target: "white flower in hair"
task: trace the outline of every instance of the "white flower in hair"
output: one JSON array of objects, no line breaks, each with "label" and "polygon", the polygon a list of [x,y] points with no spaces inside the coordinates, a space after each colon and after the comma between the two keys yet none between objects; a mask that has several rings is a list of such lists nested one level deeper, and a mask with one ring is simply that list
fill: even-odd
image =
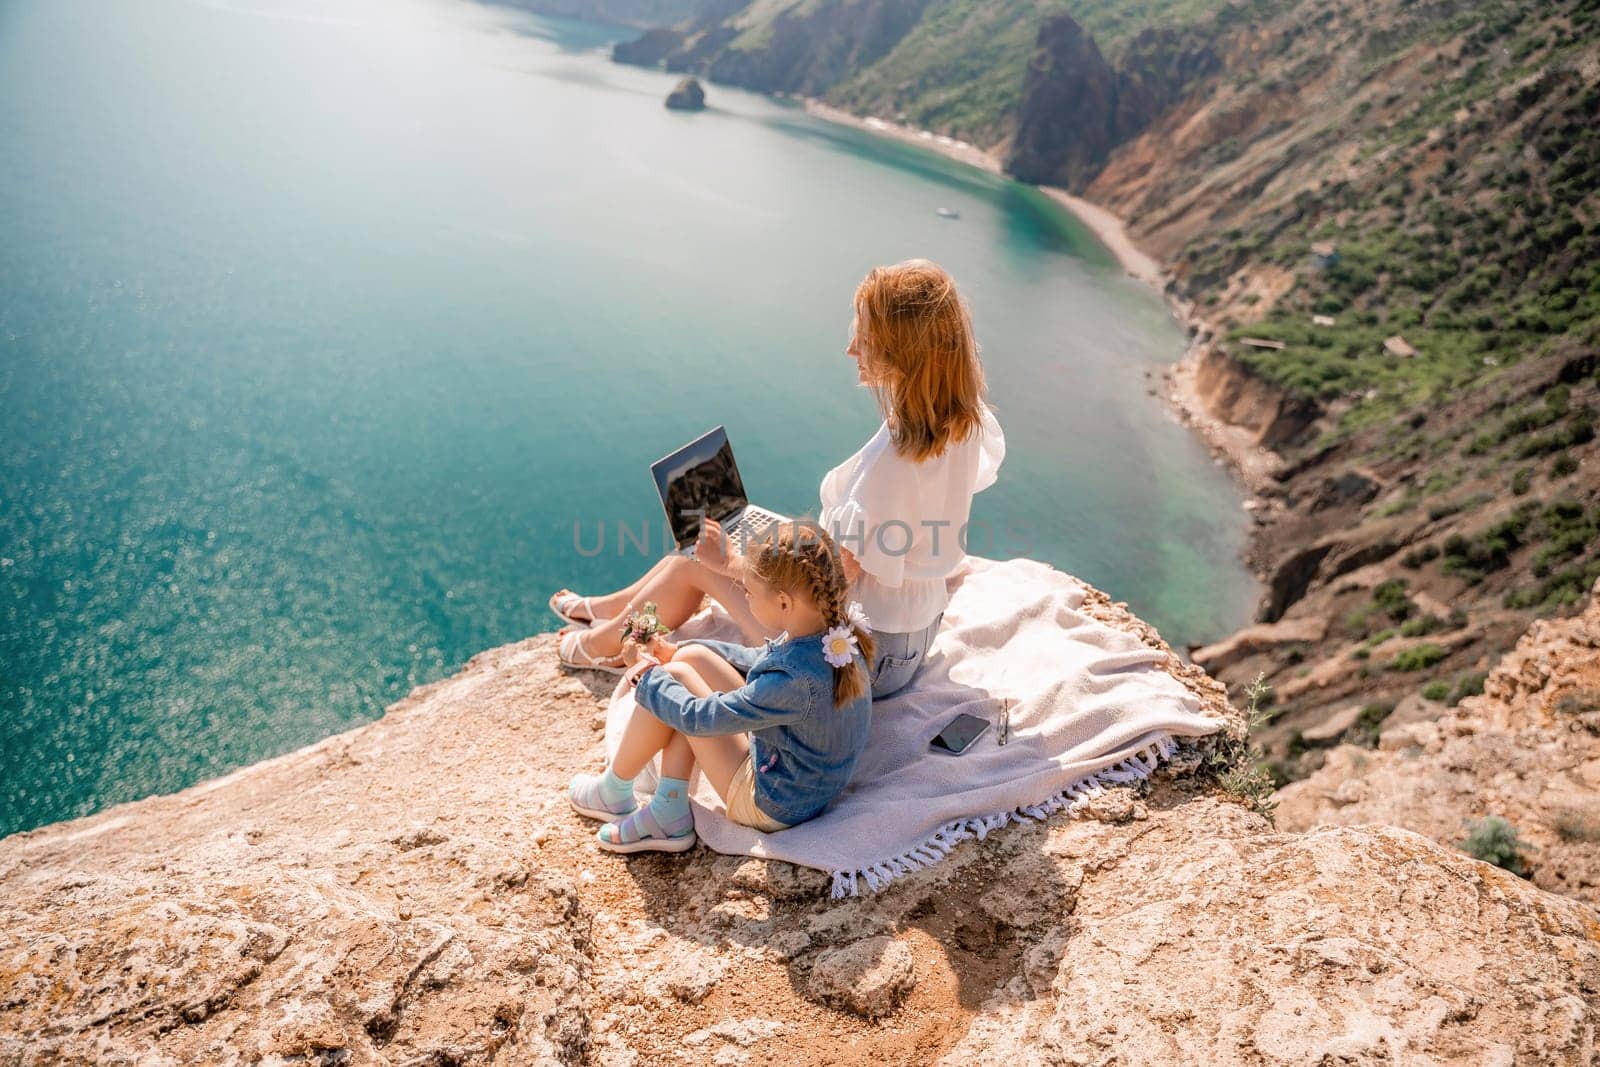
[{"label": "white flower in hair", "polygon": [[860,629],[871,630],[871,622],[859,601],[851,601],[848,606],[847,615],[848,621]]},{"label": "white flower in hair", "polygon": [[838,668],[848,667],[852,664],[854,654],[860,649],[857,637],[847,624],[841,624],[826,631],[823,637],[823,650],[826,661],[832,666]]}]

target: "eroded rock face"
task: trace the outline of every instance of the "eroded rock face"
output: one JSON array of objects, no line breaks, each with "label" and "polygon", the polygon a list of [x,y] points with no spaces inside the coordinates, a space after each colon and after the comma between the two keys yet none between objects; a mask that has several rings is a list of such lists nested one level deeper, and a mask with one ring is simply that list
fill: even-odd
[{"label": "eroded rock face", "polygon": [[1327,620],[1318,618],[1308,618],[1275,623],[1258,624],[1237,632],[1223,641],[1196,649],[1190,655],[1196,663],[1210,671],[1217,671],[1230,666],[1255,653],[1281,646],[1320,641],[1326,636]]},{"label": "eroded rock face", "polygon": [[150,854],[110,869],[66,863],[12,868],[0,913],[1,1059],[5,1062],[119,1062],[157,1064],[256,1062],[344,1049],[362,1063],[443,1055],[465,1062],[517,1056],[521,1062],[574,1062],[584,1046],[587,1028],[581,996],[590,970],[587,921],[570,880],[552,869],[526,866],[519,850],[475,835],[407,847],[404,834],[354,833],[346,840],[297,845],[243,831],[217,833],[177,856]]},{"label": "eroded rock face", "polygon": [[1522,861],[1536,885],[1600,904],[1600,600],[1593,599],[1584,614],[1567,620],[1539,620],[1486,678],[1484,695],[1469,698],[1436,721],[1401,721],[1381,732],[1378,751],[1348,745],[1332,750],[1319,772],[1280,791],[1279,825],[1292,829],[1381,822],[1410,828],[1449,845],[1466,837],[1468,821],[1496,815],[1508,820],[1527,844]]},{"label": "eroded rock face", "polygon": [[1118,64],[1118,90],[1114,130],[1119,143],[1134,137],[1181,100],[1187,91],[1198,81],[1221,70],[1221,61],[1206,33],[1195,27],[1152,26],[1138,33],[1129,43]]},{"label": "eroded rock face", "polygon": [[1114,144],[1117,78],[1093,39],[1070,15],[1060,15],[1044,20],[1025,75],[1018,130],[1005,164],[1006,171],[1020,180],[1079,189],[1098,172]]},{"label": "eroded rock face", "polygon": [[1106,60],[1093,38],[1068,14],[1050,16],[1041,25],[1024,80],[1018,130],[1005,165],[1006,171],[1021,180],[1082,190],[1100,171],[1114,147],[1136,136],[1181,98],[1192,84],[1220,69],[1220,61],[1207,40],[1194,29],[1151,28],[1141,32],[1129,44],[1117,70]]},{"label": "eroded rock face", "polygon": [[[873,895],[831,902],[825,873],[698,849],[684,856],[612,857],[592,845],[593,824],[569,812],[562,790],[572,771],[599,767],[603,702],[613,681],[560,674],[550,635],[477,656],[458,676],[415,692],[378,722],[210,784],[0,841],[0,1063],[675,1063],[964,1064],[978,1062],[1286,1062],[1397,1057],[1480,1064],[1483,1048],[1535,1062],[1577,1062],[1600,1021],[1600,930],[1593,911],[1404,831],[1353,829],[1284,835],[1195,777],[1199,753],[1171,762],[1150,784],[1102,797],[1079,818],[1013,826]],[[1162,648],[1153,630],[1095,591],[1086,609]],[[1238,726],[1215,681],[1174,659],[1168,669]]]},{"label": "eroded rock face", "polygon": [[1317,404],[1309,399],[1292,396],[1263,379],[1243,363],[1231,357],[1219,345],[1211,344],[1202,347],[1196,354],[1195,393],[1212,415],[1228,424],[1246,428],[1253,436],[1252,443],[1267,448],[1278,448],[1299,438],[1322,412]]},{"label": "eroded rock face", "polygon": [[946,1064],[1083,1063],[1579,1063],[1592,1054],[1600,980],[1600,925],[1593,910],[1572,901],[1550,911],[1553,898],[1515,877],[1445,850],[1419,835],[1392,828],[1327,829],[1304,835],[1240,833],[1212,826],[1199,840],[1138,842],[1119,858],[1114,869],[1086,882],[1061,936],[991,1000]]}]

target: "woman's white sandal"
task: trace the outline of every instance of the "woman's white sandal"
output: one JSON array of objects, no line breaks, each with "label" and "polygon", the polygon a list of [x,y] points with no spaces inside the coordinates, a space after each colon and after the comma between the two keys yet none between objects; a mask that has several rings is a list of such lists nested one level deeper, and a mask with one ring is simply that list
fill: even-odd
[{"label": "woman's white sandal", "polygon": [[[569,624],[584,627],[588,627],[605,620],[597,619],[591,601],[590,597],[578,595],[567,590],[562,590],[552,595],[549,601],[549,607],[552,612]],[[587,613],[587,617],[580,617],[574,614],[574,610],[580,608]]]},{"label": "woman's white sandal", "polygon": [[625,674],[626,666],[620,656],[605,657],[597,658],[584,647],[582,639],[591,632],[586,629],[577,629],[561,635],[558,644],[558,660],[562,666],[572,669],[593,670],[609,674],[620,675]]}]

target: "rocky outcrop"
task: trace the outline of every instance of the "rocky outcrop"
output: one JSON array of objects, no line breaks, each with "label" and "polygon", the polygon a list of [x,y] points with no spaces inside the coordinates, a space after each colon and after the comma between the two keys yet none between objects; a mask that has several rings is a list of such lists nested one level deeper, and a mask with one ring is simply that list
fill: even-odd
[{"label": "rocky outcrop", "polygon": [[704,110],[705,104],[705,95],[702,87],[697,79],[691,77],[680,80],[666,98],[665,105],[668,109],[690,111]]},{"label": "rocky outcrop", "polygon": [[1320,543],[1293,550],[1271,568],[1258,617],[1262,622],[1273,623],[1281,619],[1288,607],[1301,599],[1317,576],[1324,561],[1338,544],[1337,539],[1329,538]]},{"label": "rocky outcrop", "polygon": [[1019,127],[1005,161],[1005,171],[1020,180],[1061,186],[1078,191],[1103,165],[1114,143],[1117,102],[1116,75],[1091,36],[1068,14],[1047,19],[1040,27],[1037,43],[1025,73]]},{"label": "rocky outcrop", "polygon": [[614,45],[612,55],[615,62],[644,66],[658,66],[683,43],[684,35],[679,31],[664,27],[657,27],[647,31],[636,40],[621,42]]},{"label": "rocky outcrop", "polygon": [[480,656],[458,677],[415,692],[379,722],[180,793],[111,809],[92,818],[11,836],[0,847],[0,1063],[192,1063],[577,1062],[591,1039],[586,993],[593,980],[592,910],[580,903],[578,874],[541,860],[536,816],[547,796],[524,792],[529,767],[517,754],[524,745],[588,740],[595,699],[590,691],[547,670],[523,671],[545,648],[539,643]]},{"label": "rocky outcrop", "polygon": [[1129,43],[1118,69],[1113,70],[1090,35],[1069,15],[1061,14],[1043,21],[1025,74],[1018,128],[1005,164],[1006,172],[1022,180],[1082,191],[1103,168],[1113,148],[1139,134],[1184,95],[1194,83],[1220,69],[1219,58],[1196,29],[1151,28],[1140,33]]},{"label": "rocky outcrop", "polygon": [[1279,791],[1279,824],[1296,829],[1381,822],[1406,827],[1450,845],[1467,837],[1467,823],[1495,816],[1508,820],[1524,846],[1521,863],[1538,886],[1600,904],[1600,589],[1583,615],[1568,620],[1539,620],[1488,676],[1481,696],[1469,697],[1446,715],[1388,725],[1378,737],[1378,750],[1348,745],[1332,750],[1318,772]]},{"label": "rocky outcrop", "polygon": [[1260,622],[1276,622],[1313,588],[1391,558],[1418,535],[1418,524],[1404,519],[1371,522],[1352,530],[1340,529],[1323,535],[1312,544],[1292,547],[1285,556],[1267,567],[1266,587],[1258,613]]},{"label": "rocky outcrop", "polygon": [[919,22],[928,0],[847,0],[837,5],[797,6],[774,19],[766,41],[723,50],[710,61],[707,70],[713,80],[763,90],[819,95],[885,56]]},{"label": "rocky outcrop", "polygon": [[[1167,766],[1145,785],[1104,795],[1079,819],[1058,817],[996,832],[874,895],[831,902],[823,873],[698,849],[684,856],[610,857],[592,846],[593,825],[568,811],[562,787],[573,770],[599,766],[603,703],[611,684],[559,673],[550,635],[481,654],[455,677],[417,691],[373,724],[170,797],[154,798],[0,841],[0,1063],[673,1063],[863,1064],[1360,1062],[1402,1058],[1433,1062],[1579,1062],[1600,1023],[1600,925],[1595,912],[1407,831],[1363,828],[1280,834],[1196,772],[1201,751]],[[1238,730],[1215,682],[1174,658],[1167,667]],[[1153,630],[1095,592],[1088,610],[1163,648]]]},{"label": "rocky outcrop", "polygon": [[[1588,906],[1556,899],[1525,882],[1402,830],[1374,827],[1272,835],[1216,809],[1189,813],[1198,836],[1180,841],[1158,820],[1133,842],[1094,846],[1065,834],[1052,848],[1102,871],[1075,894],[1070,920],[1029,956],[1019,974],[989,999],[947,1062],[963,1064],[1067,1063],[1216,1064],[1581,1062],[1593,1052],[1600,922]],[[1577,952],[1570,960],[1541,954],[1549,950]]]},{"label": "rocky outcrop", "polygon": [[1124,50],[1117,64],[1117,99],[1113,126],[1118,144],[1135,137],[1180,101],[1197,83],[1221,70],[1222,65],[1206,31],[1199,27],[1152,26],[1136,34]]},{"label": "rocky outcrop", "polygon": [[1253,443],[1258,447],[1277,450],[1300,439],[1322,413],[1315,401],[1293,395],[1263,379],[1216,345],[1201,346],[1195,357],[1194,386],[1195,393],[1211,415],[1229,424],[1246,428],[1253,434]]},{"label": "rocky outcrop", "polygon": [[1240,631],[1222,641],[1195,649],[1191,653],[1191,660],[1208,671],[1218,672],[1239,662],[1250,656],[1289,645],[1313,644],[1325,638],[1327,630],[1327,620],[1318,618],[1306,618],[1286,622],[1255,625]]}]

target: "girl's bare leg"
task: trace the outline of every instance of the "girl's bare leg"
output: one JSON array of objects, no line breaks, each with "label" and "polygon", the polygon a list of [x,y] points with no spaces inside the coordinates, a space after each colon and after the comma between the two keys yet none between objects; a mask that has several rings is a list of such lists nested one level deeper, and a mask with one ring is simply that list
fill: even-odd
[{"label": "girl's bare leg", "polygon": [[687,736],[675,731],[661,752],[661,776],[687,780],[695,764],[695,757]]},{"label": "girl's bare leg", "polygon": [[698,610],[706,594],[724,589],[725,584],[709,582],[713,575],[703,564],[684,556],[675,555],[664,558],[651,572],[635,594],[614,617],[591,629],[583,643],[590,655],[601,657],[614,656],[621,652],[621,635],[628,612],[640,609],[645,602],[655,601],[660,621],[671,629],[679,626]]},{"label": "girl's bare leg", "polygon": [[645,709],[636,706],[624,730],[610,768],[617,777],[626,780],[636,778],[650,760],[665,748],[676,732]]},{"label": "girl's bare leg", "polygon": [[[612,772],[620,778],[633,779],[656,753],[662,752],[662,776],[686,779],[696,763],[721,797],[725,797],[731,778],[748,753],[748,740],[744,734],[709,737],[688,737],[672,729],[644,708],[637,706],[624,731],[611,765]],[[669,663],[653,669],[668,671],[695,696],[706,696],[715,691],[696,667],[702,666],[725,682],[730,674],[734,683],[724,688],[735,688],[743,681],[731,665],[703,647],[687,646]],[[679,662],[687,654],[692,662]]]}]

